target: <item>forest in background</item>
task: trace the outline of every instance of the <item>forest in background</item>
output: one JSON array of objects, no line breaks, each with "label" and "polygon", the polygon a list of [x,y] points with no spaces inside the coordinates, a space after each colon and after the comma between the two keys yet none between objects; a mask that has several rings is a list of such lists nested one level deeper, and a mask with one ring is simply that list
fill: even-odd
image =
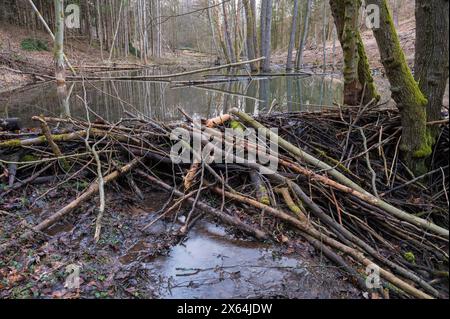
[{"label": "forest in background", "polygon": [[[151,57],[159,57],[183,48],[220,56],[224,60],[238,60],[242,57],[252,58],[260,50],[261,34],[265,25],[263,17],[270,16],[270,47],[272,51],[288,51],[293,37],[293,48],[297,51],[301,46],[316,47],[326,41],[337,41],[337,36],[328,0],[310,0],[306,1],[288,0],[270,1],[270,12],[264,12],[261,1],[255,0],[222,1],[218,0],[125,0],[121,1],[111,0],[79,0],[66,2],[66,4],[78,4],[80,11],[80,27],[75,29],[66,29],[68,39],[72,37],[86,40],[89,45],[104,49],[104,59],[111,57],[118,58],[135,56],[145,61]],[[1,5],[0,22],[21,26],[31,31],[36,30],[46,31],[37,14],[31,8],[28,0],[3,0]],[[396,27],[400,20],[406,20],[414,17],[414,2],[406,0],[389,0]],[[37,0],[34,4],[49,26],[55,26],[55,14],[52,0]],[[248,52],[246,41],[248,34],[253,35],[256,48],[256,52]],[[361,17],[360,26],[364,28],[364,21]]]},{"label": "forest in background", "polygon": [[[373,33],[378,45],[380,57],[391,86],[392,97],[402,112],[404,138],[402,142],[402,149],[407,155],[410,167],[423,166],[422,160],[430,155],[436,133],[427,134],[426,122],[439,120],[448,76],[448,67],[443,69],[440,65],[448,65],[448,41],[440,30],[448,28],[448,17],[442,14],[449,4],[442,0],[431,5],[421,0],[415,1],[416,33],[415,75],[411,70],[400,43],[397,29],[401,15],[402,1],[374,0],[362,1],[316,0],[298,1],[249,0],[167,1],[158,0],[146,1],[75,1],[79,10],[79,26],[74,30],[65,26],[69,17],[64,1],[41,1],[4,1],[2,19],[32,29],[45,28],[52,35],[49,25],[55,25],[55,46],[56,78],[58,83],[65,81],[64,63],[68,61],[63,51],[64,37],[84,36],[91,45],[95,43],[99,46],[102,60],[110,60],[114,57],[126,57],[131,54],[147,63],[149,58],[159,58],[168,52],[187,46],[202,51],[211,51],[218,56],[216,64],[230,64],[249,59],[251,72],[270,72],[272,51],[287,47],[286,70],[299,70],[303,67],[304,45],[315,46],[322,42],[322,64],[325,73],[327,62],[326,42],[331,38],[339,42],[343,53],[344,103],[350,105],[379,101],[380,97],[375,84],[365,46],[361,36],[362,29],[370,27],[366,7],[375,6],[380,27],[373,27]],[[436,81],[439,85],[430,85],[428,81]],[[210,43],[209,50],[201,46]],[[422,81],[420,87],[414,80]],[[429,111],[423,107],[428,104]]]}]

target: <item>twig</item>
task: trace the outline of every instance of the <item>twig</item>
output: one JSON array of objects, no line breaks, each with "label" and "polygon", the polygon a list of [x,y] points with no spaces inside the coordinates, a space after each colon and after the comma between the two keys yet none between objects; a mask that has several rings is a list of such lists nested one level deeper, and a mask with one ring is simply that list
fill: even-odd
[{"label": "twig", "polygon": [[380,197],[377,190],[376,183],[377,176],[375,171],[373,169],[370,160],[370,158],[367,145],[367,141],[366,137],[362,128],[360,126],[359,130],[363,140],[363,144],[365,153],[365,157],[367,166],[372,175],[372,179],[371,179],[373,191],[375,196],[378,198],[380,198]]}]

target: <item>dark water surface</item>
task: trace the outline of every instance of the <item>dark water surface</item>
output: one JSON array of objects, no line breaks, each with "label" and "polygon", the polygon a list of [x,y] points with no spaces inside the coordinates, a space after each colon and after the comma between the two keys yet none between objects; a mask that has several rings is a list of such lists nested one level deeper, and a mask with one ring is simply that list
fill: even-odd
[{"label": "dark water surface", "polygon": [[[226,83],[206,84],[193,87],[183,86],[178,82],[187,78],[176,78],[174,82],[122,81],[86,81],[84,85],[88,105],[90,109],[105,119],[114,122],[125,116],[124,109],[163,121],[175,120],[182,117],[177,107],[183,108],[187,113],[204,117],[218,116],[233,107],[237,107],[251,114],[256,114],[270,110],[281,111],[295,111],[316,109],[324,105],[328,106],[342,102],[342,82],[335,76],[311,76],[302,76],[235,78],[231,81]],[[25,126],[32,126],[31,116],[40,114],[57,117],[67,115],[83,118],[85,114],[83,82],[69,82],[67,86],[70,95],[68,99],[68,107],[63,107],[58,99],[54,83],[46,83],[13,93],[0,95],[0,117],[19,117]],[[129,75],[146,75],[172,72],[168,70],[149,70],[145,72],[133,73]],[[196,79],[206,79],[211,80],[215,75],[195,76]],[[109,76],[107,73],[99,73],[98,76]],[[219,80],[224,78],[217,73]]]},{"label": "dark water surface", "polygon": [[168,256],[159,257],[144,266],[156,275],[165,278],[164,282],[159,286],[159,297],[166,298],[184,299],[197,298],[205,299],[212,298],[283,298],[318,299],[354,298],[358,295],[356,290],[347,283],[342,282],[337,269],[332,265],[319,258],[315,258],[308,254],[302,256],[296,253],[288,257],[279,255],[279,249],[271,245],[251,241],[237,240],[226,234],[222,228],[206,223],[202,223],[192,230],[186,242],[173,248]]}]

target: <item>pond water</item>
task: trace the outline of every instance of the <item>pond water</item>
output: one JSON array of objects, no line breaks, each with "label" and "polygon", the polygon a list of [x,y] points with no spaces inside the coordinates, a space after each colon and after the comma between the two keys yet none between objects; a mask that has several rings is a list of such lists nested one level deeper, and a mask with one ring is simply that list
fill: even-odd
[{"label": "pond water", "polygon": [[[217,116],[235,106],[253,115],[270,110],[279,111],[296,111],[317,109],[324,105],[328,106],[342,102],[342,83],[337,76],[314,76],[302,75],[298,76],[246,77],[229,77],[233,80],[225,83],[210,83],[194,86],[183,86],[178,82],[118,81],[85,81],[84,86],[89,107],[96,113],[108,121],[115,121],[128,116],[124,114],[124,109],[136,114],[139,113],[157,120],[168,121],[181,118],[178,107],[183,108],[187,113],[204,117]],[[54,83],[45,83],[23,90],[0,96],[0,117],[19,117],[24,126],[33,126],[31,117],[40,114],[57,117],[62,116],[68,113],[72,116],[83,118],[86,112],[83,101],[84,91],[82,82],[69,82],[67,86],[70,93],[68,110],[60,106]],[[144,72],[126,74],[128,75],[144,75],[172,73],[173,70],[151,69]],[[225,79],[221,74],[195,75],[196,80]],[[101,76],[118,75],[118,73],[102,73]],[[177,81],[187,80],[185,78],[176,78]]]}]

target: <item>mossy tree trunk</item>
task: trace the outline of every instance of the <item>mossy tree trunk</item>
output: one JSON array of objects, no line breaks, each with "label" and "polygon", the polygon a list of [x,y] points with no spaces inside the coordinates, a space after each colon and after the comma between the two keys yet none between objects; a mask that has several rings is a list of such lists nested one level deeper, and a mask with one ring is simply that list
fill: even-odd
[{"label": "mossy tree trunk", "polygon": [[54,48],[55,75],[57,86],[57,94],[60,104],[61,109],[65,115],[70,116],[70,106],[68,102],[68,95],[66,83],[64,45],[65,14],[64,5],[64,0],[54,0],[55,8],[55,21]]},{"label": "mossy tree trunk", "polygon": [[[344,53],[345,93],[344,91],[345,103],[351,105],[358,105],[362,99],[365,104],[373,99],[377,102],[380,97],[376,89],[365,50],[358,27],[358,12],[361,4],[360,0],[330,0],[330,4],[339,40],[343,49]],[[364,98],[362,95],[364,90]]]},{"label": "mossy tree trunk", "polygon": [[[416,38],[415,61],[415,78],[418,82],[421,90],[428,99],[427,112],[427,117],[428,121],[435,121],[441,119],[442,104],[449,74],[449,42],[448,38],[449,28],[449,0],[416,0]],[[440,129],[436,126],[432,126],[428,128],[433,141],[437,138]]]},{"label": "mossy tree trunk", "polygon": [[401,149],[404,153],[407,164],[414,172],[419,173],[424,172],[424,159],[430,155],[432,142],[430,136],[427,131],[427,121],[426,108],[428,101],[421,91],[417,82],[416,82],[408,65],[397,34],[386,0],[366,0],[367,4],[373,4],[378,6],[380,10],[380,28],[374,28],[373,30],[379,49],[382,63],[385,69],[386,75],[390,82],[391,87],[392,97],[396,103],[400,111],[402,124],[402,134]]},{"label": "mossy tree trunk", "polygon": [[360,98],[362,90],[362,86],[358,77],[358,68],[359,56],[357,46],[357,39],[356,35],[358,32],[359,12],[360,2],[359,0],[345,0],[344,3],[345,8],[344,21],[344,25],[342,37],[342,45],[344,57],[344,103],[350,105],[358,105],[360,102]]}]

